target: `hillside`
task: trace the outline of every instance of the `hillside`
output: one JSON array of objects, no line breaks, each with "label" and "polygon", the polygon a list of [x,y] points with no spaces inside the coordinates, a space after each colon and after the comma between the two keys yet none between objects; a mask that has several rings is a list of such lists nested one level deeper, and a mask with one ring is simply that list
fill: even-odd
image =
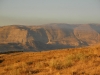
[{"label": "hillside", "polygon": [[51,24],[36,26],[29,26],[17,25],[13,25],[0,27],[0,51],[7,51],[12,50],[29,51],[38,51],[54,49],[68,48],[72,48],[86,46],[93,45],[99,43],[100,43],[100,25],[98,24],[80,24],[76,25],[72,24],[65,24],[61,23],[55,24],[57,23],[53,23]]},{"label": "hillside", "polygon": [[0,75],[100,75],[100,44],[97,45],[93,46],[92,46],[81,48],[64,49],[54,50],[49,51],[35,52],[20,52],[4,54],[0,54]]}]

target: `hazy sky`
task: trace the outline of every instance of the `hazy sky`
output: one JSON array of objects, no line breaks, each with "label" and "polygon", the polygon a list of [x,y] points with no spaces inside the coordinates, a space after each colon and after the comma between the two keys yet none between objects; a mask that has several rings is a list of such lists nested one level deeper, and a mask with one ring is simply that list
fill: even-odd
[{"label": "hazy sky", "polygon": [[56,23],[65,23],[78,24],[82,23],[80,24],[86,23],[84,24],[89,23],[100,23],[100,0],[0,0],[0,25],[6,25],[17,24],[32,25],[39,24]]}]

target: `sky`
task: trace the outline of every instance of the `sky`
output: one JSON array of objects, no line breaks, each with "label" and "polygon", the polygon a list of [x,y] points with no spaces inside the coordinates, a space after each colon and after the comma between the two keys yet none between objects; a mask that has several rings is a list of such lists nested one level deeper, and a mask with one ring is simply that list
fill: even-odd
[{"label": "sky", "polygon": [[52,23],[61,23],[78,24],[83,24],[92,23],[96,23],[100,24],[100,0],[0,0],[0,26],[7,25],[38,25]]}]

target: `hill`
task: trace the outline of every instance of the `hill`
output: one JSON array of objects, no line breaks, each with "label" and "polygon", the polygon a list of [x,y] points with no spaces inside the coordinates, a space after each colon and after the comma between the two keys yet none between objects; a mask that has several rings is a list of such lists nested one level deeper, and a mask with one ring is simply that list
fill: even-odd
[{"label": "hill", "polygon": [[4,54],[0,54],[0,75],[100,75],[100,44],[94,46],[92,46],[81,48],[64,49],[54,50],[38,52],[20,52]]},{"label": "hill", "polygon": [[29,51],[36,51],[49,50],[53,49],[70,48],[80,47],[92,45],[99,43],[100,43],[100,25],[98,24],[79,24],[77,25],[73,24],[53,23],[51,24],[36,26],[29,26],[17,25],[13,25],[0,27],[0,51],[7,51],[12,50]]}]

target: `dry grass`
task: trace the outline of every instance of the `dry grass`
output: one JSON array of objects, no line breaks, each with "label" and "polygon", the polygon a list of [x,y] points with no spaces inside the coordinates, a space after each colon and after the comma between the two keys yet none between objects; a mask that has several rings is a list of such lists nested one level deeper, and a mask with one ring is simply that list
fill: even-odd
[{"label": "dry grass", "polygon": [[7,54],[1,54],[0,57],[0,75],[100,75],[100,45],[99,46],[93,47],[78,48],[74,49],[70,49],[56,50],[52,51],[36,52],[23,52]]}]

